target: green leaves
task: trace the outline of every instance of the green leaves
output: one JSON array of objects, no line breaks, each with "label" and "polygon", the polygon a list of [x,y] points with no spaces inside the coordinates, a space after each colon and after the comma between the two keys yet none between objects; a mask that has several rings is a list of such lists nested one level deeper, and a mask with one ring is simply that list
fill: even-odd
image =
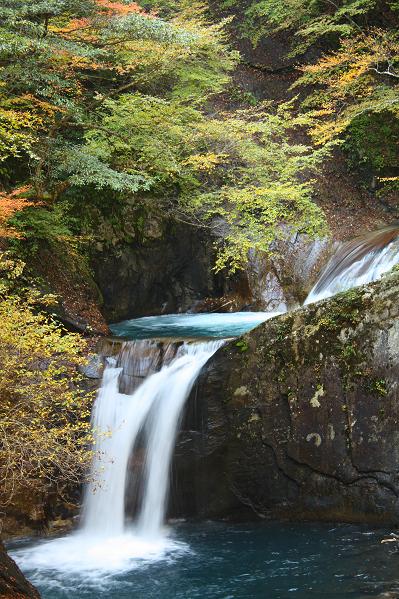
[{"label": "green leaves", "polygon": [[174,102],[169,102],[156,98],[136,94],[123,96],[118,101],[106,101],[105,106],[106,110],[99,128],[95,127],[86,134],[87,143],[86,151],[126,173],[136,173],[142,180],[147,182],[147,188],[158,189],[165,194],[188,172],[182,163],[191,146],[190,139],[197,123],[203,119],[202,115],[196,110]]},{"label": "green leaves", "polygon": [[269,252],[274,239],[281,234],[280,224],[308,231],[322,227],[322,218],[311,202],[310,171],[316,167],[321,153],[301,144],[292,145],[287,130],[298,125],[287,106],[272,114],[270,105],[259,105],[256,109],[210,116],[208,103],[211,96],[224,90],[239,56],[228,48],[224,29],[227,21],[209,24],[203,3],[183,0],[168,8],[169,20],[145,13],[137,4],[101,0],[82,2],[38,2],[32,6],[24,0],[7,0],[0,12],[0,151],[5,160],[11,156],[20,161],[19,172],[24,172],[34,200],[42,206],[17,216],[19,227],[31,241],[35,233],[39,239],[83,233],[99,238],[101,228],[89,222],[109,219],[120,224],[128,206],[136,215],[153,213],[157,218],[181,218],[214,230],[216,222],[223,222],[226,235],[220,246],[218,269],[228,266],[234,271],[246,262],[249,247]]},{"label": "green leaves", "polygon": [[53,175],[56,179],[63,180],[72,186],[80,187],[91,186],[98,190],[107,189],[111,189],[117,192],[127,192],[134,193],[140,190],[148,190],[151,184],[151,178],[145,175],[122,172],[112,168],[105,162],[100,160],[95,154],[95,150],[91,153],[88,147],[76,146],[67,145],[63,148],[56,151],[52,158],[54,165]]},{"label": "green leaves", "polygon": [[200,111],[176,101],[171,101],[135,94],[106,102],[104,115],[99,127],[93,129],[86,134],[88,152],[127,174],[132,172],[139,173],[149,182],[148,190],[158,197],[156,210],[172,216],[185,215],[185,219],[200,222],[213,229],[215,220],[223,220],[225,232],[219,244],[219,257],[216,266],[217,270],[227,267],[234,271],[246,264],[249,248],[269,253],[275,239],[299,230],[313,236],[324,232],[325,226],[322,212],[311,201],[311,182],[300,182],[299,177],[308,178],[327,151],[314,152],[310,147],[290,144],[288,140],[288,128],[295,125],[288,106],[281,107],[279,114],[271,115],[262,107],[216,118],[205,117]]},{"label": "green leaves", "polygon": [[[358,33],[369,24],[369,16],[375,11],[383,13],[386,20],[391,20],[394,27],[395,13],[398,9],[398,3],[392,0],[385,2],[378,0],[345,0],[337,2],[314,0],[287,0],[283,3],[279,0],[252,0],[245,11],[244,22],[241,28],[243,37],[249,37],[254,45],[258,44],[261,38],[282,31],[290,31],[292,35],[292,47],[291,56],[295,56],[303,53],[313,45],[322,42],[326,44],[335,44],[339,38],[346,38]],[[225,0],[224,5],[229,6],[233,5],[238,11],[240,7],[238,0]]]},{"label": "green leaves", "polygon": [[293,178],[288,182],[272,181],[267,185],[257,187],[253,186],[238,189],[227,188],[222,190],[221,198],[224,202],[223,216],[229,231],[219,243],[220,247],[216,267],[216,272],[227,267],[233,272],[245,265],[250,250],[268,254],[272,253],[274,244],[277,239],[288,239],[296,232],[305,233],[311,237],[321,236],[327,232],[323,211],[311,201],[311,186],[307,184],[301,184]]},{"label": "green leaves", "polygon": [[[115,168],[99,157],[97,151],[90,155],[88,144],[84,145],[84,131],[91,127],[95,130],[97,118],[102,118],[102,107],[107,97],[122,97],[125,92],[137,89],[143,92],[156,90],[157,95],[182,99],[200,105],[212,93],[219,92],[228,80],[227,72],[234,64],[234,54],[226,48],[221,26],[208,26],[197,13],[188,20],[177,17],[171,22],[146,14],[135,4],[126,4],[104,0],[47,2],[30,3],[25,0],[6,0],[0,10],[0,157],[19,156],[36,179],[32,181],[38,190],[38,199],[43,200],[47,191],[52,194],[55,176],[78,187],[91,186],[132,193],[149,188],[149,176],[140,174],[143,169]],[[55,167],[54,147],[62,148],[59,167]],[[27,159],[37,162],[38,168],[27,163]],[[22,153],[19,148],[25,143],[27,152]]]},{"label": "green leaves", "polygon": [[194,32],[190,31],[158,18],[148,18],[148,16],[137,14],[130,14],[122,18],[114,18],[110,20],[106,28],[104,28],[101,39],[104,43],[111,42],[115,42],[124,43],[139,40],[146,41],[159,42],[165,44],[176,44],[186,46],[193,46],[198,40],[200,36]]}]

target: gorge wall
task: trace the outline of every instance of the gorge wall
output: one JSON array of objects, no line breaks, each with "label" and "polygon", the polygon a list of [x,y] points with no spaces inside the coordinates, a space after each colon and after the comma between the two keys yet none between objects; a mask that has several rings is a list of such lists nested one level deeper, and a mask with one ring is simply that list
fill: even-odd
[{"label": "gorge wall", "polygon": [[185,311],[196,306],[199,301],[214,299],[217,308],[226,301],[232,303],[236,309],[249,301],[249,294],[246,273],[230,276],[225,273],[216,274],[213,270],[215,259],[214,238],[207,233],[193,226],[162,223],[162,225],[155,225],[148,231],[145,243],[133,242],[120,243],[113,248],[94,253],[92,260],[95,280],[103,296],[103,312],[108,322],[114,322],[130,318],[158,314]]},{"label": "gorge wall", "polygon": [[269,517],[378,523],[396,523],[399,519],[399,404],[398,391],[399,369],[399,273],[394,272],[376,283],[341,294],[329,300],[274,318],[243,337],[219,350],[206,366],[190,399],[177,450],[174,471],[174,486],[180,493],[173,493],[172,513],[211,517],[248,515],[248,509],[262,517]]}]

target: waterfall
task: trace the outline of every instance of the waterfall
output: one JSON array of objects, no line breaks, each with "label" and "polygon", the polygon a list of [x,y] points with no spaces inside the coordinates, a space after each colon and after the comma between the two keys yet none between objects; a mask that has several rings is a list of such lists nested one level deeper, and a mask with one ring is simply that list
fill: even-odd
[{"label": "waterfall", "polygon": [[340,292],[378,280],[382,275],[390,270],[395,265],[399,263],[399,224],[394,224],[358,237],[351,241],[343,244],[333,256],[327,265],[305,301],[305,305],[313,303],[332,296]]},{"label": "waterfall", "polygon": [[[198,343],[162,344],[146,341],[125,343],[116,363],[109,364],[104,373],[103,382],[94,407],[92,418],[95,440],[95,457],[92,467],[91,481],[85,494],[82,533],[90,536],[115,537],[126,532],[125,511],[125,491],[128,480],[130,458],[140,436],[144,436],[145,454],[143,479],[134,481],[136,485],[141,485],[143,490],[142,501],[134,526],[136,534],[146,539],[155,538],[161,535],[167,502],[169,471],[179,423],[184,404],[202,367],[214,352],[223,344],[222,340]],[[130,364],[131,377],[149,375],[130,395],[118,391],[123,370],[117,363]],[[164,362],[159,371],[152,372],[161,359],[161,347]]]},{"label": "waterfall", "polygon": [[95,440],[90,482],[86,489],[83,505],[80,528],[68,535],[42,541],[32,546],[15,551],[13,555],[23,568],[33,568],[39,572],[58,571],[62,577],[82,575],[102,584],[108,575],[131,571],[144,562],[157,561],[191,551],[187,545],[166,532],[164,524],[168,500],[170,467],[184,405],[202,368],[211,356],[230,338],[235,337],[276,315],[276,313],[231,313],[224,314],[174,315],[138,319],[120,324],[122,334],[133,328],[142,336],[133,341],[118,342],[120,349],[117,356],[108,359],[101,386],[92,411],[92,421]]}]

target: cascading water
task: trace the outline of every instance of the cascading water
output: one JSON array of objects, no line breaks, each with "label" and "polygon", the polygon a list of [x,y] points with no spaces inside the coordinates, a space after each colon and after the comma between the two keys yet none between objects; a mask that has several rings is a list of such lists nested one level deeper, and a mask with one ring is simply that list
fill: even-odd
[{"label": "cascading water", "polygon": [[306,305],[331,297],[340,292],[375,281],[399,262],[399,224],[394,224],[361,236],[343,244],[339,250],[334,254],[306,299],[305,304]]},{"label": "cascading water", "polygon": [[[196,543],[195,536],[185,544],[164,533],[164,520],[168,497],[169,473],[179,423],[185,402],[202,367],[227,337],[235,337],[277,314],[273,313],[177,315],[145,318],[121,323],[113,327],[114,334],[137,341],[124,341],[118,356],[108,364],[93,412],[92,420],[96,436],[92,481],[86,490],[81,528],[73,534],[12,551],[12,555],[37,585],[47,589],[51,599],[79,596],[95,599],[100,596],[123,597],[176,597],[170,565],[178,556],[185,564],[180,585],[183,589],[186,578],[197,577],[198,561],[185,556]],[[392,227],[344,245],[331,260],[306,301],[310,303],[363,283],[375,280],[399,261],[399,227]],[[252,545],[247,552],[238,547],[239,563],[223,578],[211,543],[210,558],[204,565],[203,571],[207,571],[210,563],[217,562],[214,578],[221,581],[223,597],[231,580],[233,585],[229,596],[235,596],[236,576],[244,555],[250,555],[250,564],[244,574],[246,582],[253,577]],[[133,486],[135,490],[134,519],[130,521],[125,512],[125,494]],[[287,578],[287,561],[281,557],[283,579]],[[207,597],[214,597],[215,584],[213,580]],[[276,561],[262,558],[260,573],[265,565]],[[276,572],[273,568],[268,582],[276,580]],[[191,583],[188,593],[178,597],[193,596]],[[230,544],[226,549],[230,565],[231,559]],[[282,597],[279,588],[272,597]],[[265,551],[265,542],[262,536],[261,551]],[[277,555],[273,544],[268,552]],[[306,557],[305,566],[307,577],[309,561]],[[295,553],[292,563],[299,564]],[[246,534],[238,537],[245,543]],[[291,530],[283,537],[291,538]],[[204,543],[202,534],[200,555]],[[309,532],[306,528],[306,547]],[[297,589],[287,588],[287,593]]]},{"label": "cascading water", "polygon": [[[207,360],[224,342],[219,340],[200,343],[183,344],[177,350],[176,357],[159,371],[149,376],[132,395],[120,394],[117,385],[123,369],[110,364],[105,371],[102,385],[93,412],[93,426],[97,436],[92,476],[93,480],[86,491],[83,513],[83,534],[107,537],[120,535],[126,532],[124,502],[129,460],[139,435],[143,433],[147,439],[147,447],[144,471],[144,490],[142,504],[135,529],[138,535],[145,539],[161,537],[167,497],[169,468],[182,409],[200,370]],[[142,346],[147,347],[149,342],[141,342]]]},{"label": "cascading water", "polygon": [[[118,356],[109,360],[92,414],[95,442],[91,482],[86,490],[80,529],[70,535],[41,543],[12,554],[23,568],[46,572],[50,569],[63,575],[82,573],[96,578],[106,572],[124,572],[133,570],[138,562],[158,560],[173,551],[174,556],[188,547],[165,534],[164,521],[167,504],[170,466],[181,416],[185,402],[204,364],[225,342],[225,338],[234,337],[275,315],[275,313],[235,313],[227,314],[177,315],[169,317],[144,318],[121,324],[119,334],[126,338],[134,331],[137,340],[123,342]],[[139,500],[133,522],[125,515],[125,492],[132,484]],[[139,463],[138,469],[134,467],[136,459]]]}]

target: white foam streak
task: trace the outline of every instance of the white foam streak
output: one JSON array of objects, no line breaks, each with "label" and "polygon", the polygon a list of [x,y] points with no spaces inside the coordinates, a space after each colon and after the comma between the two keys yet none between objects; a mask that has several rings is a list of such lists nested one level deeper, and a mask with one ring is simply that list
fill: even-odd
[{"label": "white foam streak", "polygon": [[380,279],[382,275],[392,269],[399,261],[399,242],[392,242],[382,249],[374,250],[367,253],[360,259],[354,261],[341,271],[334,276],[327,276],[334,266],[335,256],[330,260],[319,279],[309,294],[305,302],[306,305],[331,297],[339,293]]},{"label": "white foam streak", "polygon": [[222,343],[213,341],[205,344],[198,344],[186,346],[186,353],[175,361],[169,369],[168,377],[157,394],[156,403],[152,412],[146,464],[145,480],[146,478],[143,506],[138,522],[138,532],[147,538],[156,538],[159,534],[163,522],[168,490],[169,468],[175,443],[178,426],[183,406],[203,365]]}]

